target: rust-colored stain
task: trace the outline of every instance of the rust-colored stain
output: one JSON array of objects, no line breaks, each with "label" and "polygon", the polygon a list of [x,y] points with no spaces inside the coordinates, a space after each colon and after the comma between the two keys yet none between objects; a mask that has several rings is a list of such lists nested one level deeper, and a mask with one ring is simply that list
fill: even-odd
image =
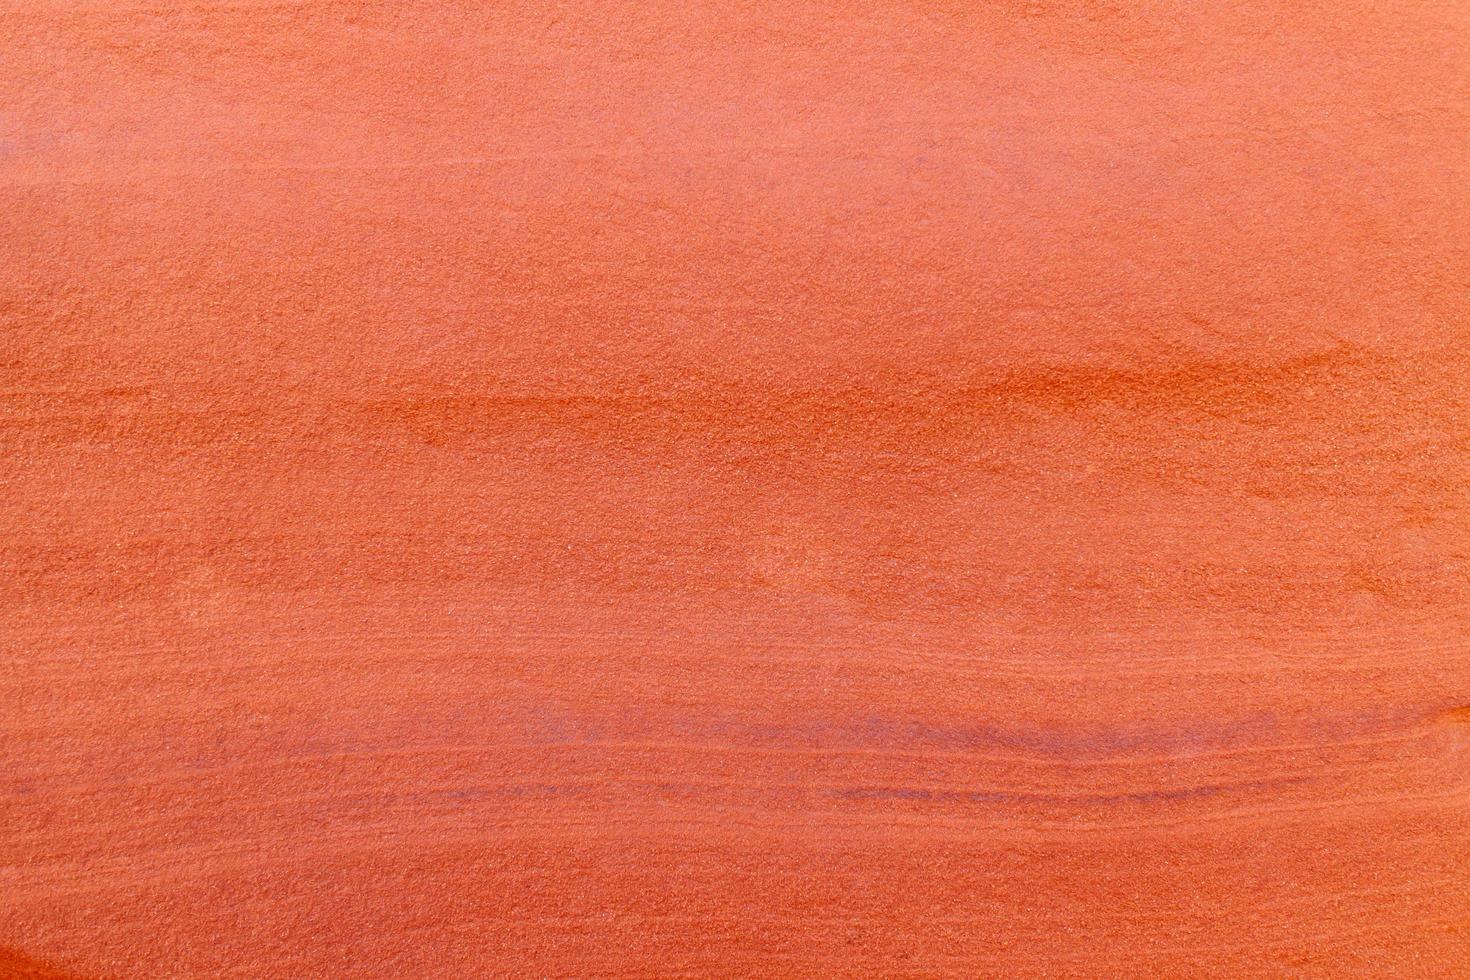
[{"label": "rust-colored stain", "polygon": [[0,24],[0,940],[0,976],[293,978],[542,976],[1463,977],[1470,971],[1470,5],[1457,2],[459,2],[455,0],[2,0]]},{"label": "rust-colored stain", "polygon": [[13,950],[0,948],[0,976],[10,980],[74,980],[71,975],[55,969]]}]

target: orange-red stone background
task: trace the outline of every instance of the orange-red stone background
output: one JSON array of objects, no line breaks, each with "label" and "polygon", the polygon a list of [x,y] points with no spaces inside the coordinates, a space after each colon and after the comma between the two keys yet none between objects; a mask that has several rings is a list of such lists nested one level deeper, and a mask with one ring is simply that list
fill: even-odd
[{"label": "orange-red stone background", "polygon": [[1455,2],[456,2],[452,0],[2,0],[0,11],[0,838],[0,972],[94,978],[591,976],[1463,977],[1470,963],[1470,4]]}]

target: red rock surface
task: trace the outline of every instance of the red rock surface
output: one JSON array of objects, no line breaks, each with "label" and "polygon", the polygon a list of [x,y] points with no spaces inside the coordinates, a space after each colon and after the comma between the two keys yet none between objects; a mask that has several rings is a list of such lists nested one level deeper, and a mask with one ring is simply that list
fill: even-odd
[{"label": "red rock surface", "polygon": [[1470,347],[1470,14],[1459,3],[543,3],[8,0],[0,11],[0,947],[0,975],[80,977],[875,976],[1464,976],[1470,966]]}]

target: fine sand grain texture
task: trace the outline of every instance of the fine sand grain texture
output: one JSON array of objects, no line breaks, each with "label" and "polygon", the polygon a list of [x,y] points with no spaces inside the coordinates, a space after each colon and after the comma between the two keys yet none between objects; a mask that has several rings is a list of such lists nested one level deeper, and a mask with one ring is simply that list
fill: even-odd
[{"label": "fine sand grain texture", "polygon": [[0,0],[0,976],[87,980],[656,976],[781,977],[1466,977],[1470,967],[1470,6],[1464,0],[1306,3],[605,0]]}]

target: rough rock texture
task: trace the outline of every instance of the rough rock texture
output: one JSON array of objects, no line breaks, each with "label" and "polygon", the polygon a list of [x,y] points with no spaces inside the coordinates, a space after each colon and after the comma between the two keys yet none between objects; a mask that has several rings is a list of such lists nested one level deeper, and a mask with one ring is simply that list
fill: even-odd
[{"label": "rough rock texture", "polygon": [[2,0],[0,24],[0,941],[0,976],[293,978],[641,975],[1458,977],[1470,967],[1470,8],[1460,2],[454,2],[450,0]]}]

